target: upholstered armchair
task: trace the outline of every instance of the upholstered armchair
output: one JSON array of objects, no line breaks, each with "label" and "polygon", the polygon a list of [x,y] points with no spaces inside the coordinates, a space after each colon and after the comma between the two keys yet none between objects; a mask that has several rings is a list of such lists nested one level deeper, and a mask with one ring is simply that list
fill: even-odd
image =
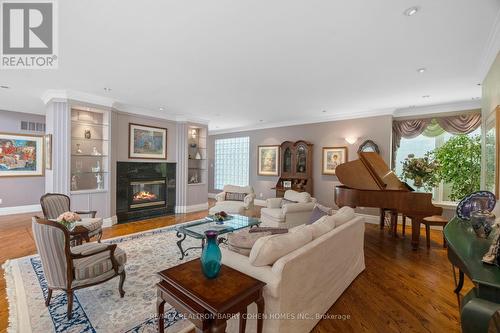
[{"label": "upholstered armchair", "polygon": [[261,226],[280,227],[290,228],[299,225],[304,224],[309,221],[312,212],[316,203],[316,199],[311,197],[310,193],[304,192],[297,192],[293,190],[287,190],[284,195],[284,198],[271,198],[266,200],[266,207],[261,209]]},{"label": "upholstered armchair", "polygon": [[70,247],[70,237],[69,232],[65,226],[57,222],[33,217],[32,222],[32,228],[37,249],[40,256],[44,273],[48,287],[48,293],[45,306],[49,306],[53,290],[65,290],[68,299],[67,318],[71,319],[72,311],[74,290],[91,286],[105,282],[115,277],[120,276],[119,288],[120,296],[124,296],[123,286],[126,275],[125,271],[126,253],[115,244],[91,243]]},{"label": "upholstered armchair", "polygon": [[222,211],[229,213],[241,214],[241,215],[245,214],[246,210],[250,209],[254,207],[254,200],[256,196],[252,187],[250,186],[245,186],[225,185],[222,192],[218,193],[216,197],[217,202],[216,202],[215,206],[210,209],[210,214]]},{"label": "upholstered armchair", "polygon": [[[63,194],[51,193],[47,193],[41,197],[40,202],[45,219],[56,220],[62,213],[70,211],[71,203],[69,197]],[[96,218],[97,211],[76,211],[74,212],[80,215],[89,215],[91,216],[75,224],[81,226],[88,230],[87,238],[97,237],[97,241],[100,242],[102,235],[102,224],[103,222],[101,218]]]}]

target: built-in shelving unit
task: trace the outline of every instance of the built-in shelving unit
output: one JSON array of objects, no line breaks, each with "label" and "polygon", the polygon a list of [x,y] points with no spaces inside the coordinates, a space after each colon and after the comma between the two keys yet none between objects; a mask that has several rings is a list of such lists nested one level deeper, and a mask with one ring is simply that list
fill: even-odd
[{"label": "built-in shelving unit", "polygon": [[207,163],[207,132],[206,128],[190,126],[188,129],[188,177],[187,181],[189,186],[206,184],[208,176]]},{"label": "built-in shelving unit", "polygon": [[71,111],[71,165],[70,186],[72,194],[98,192],[102,192],[108,190],[109,166],[109,143],[110,139],[109,112],[92,109],[86,110],[74,108]]}]

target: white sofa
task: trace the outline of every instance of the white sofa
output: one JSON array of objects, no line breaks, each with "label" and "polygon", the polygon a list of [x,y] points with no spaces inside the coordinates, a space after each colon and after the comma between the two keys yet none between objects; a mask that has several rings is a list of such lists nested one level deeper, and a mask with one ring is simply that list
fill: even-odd
[{"label": "white sofa", "polygon": [[284,195],[284,199],[296,202],[297,203],[289,203],[283,204],[283,198],[270,198],[266,200],[266,207],[261,209],[261,218],[262,226],[291,228],[308,222],[317,199],[311,197],[310,193],[304,192],[297,192],[293,190],[287,190]]},{"label": "white sofa", "polygon": [[[355,217],[352,210],[352,215],[345,223],[334,228],[321,235],[317,235],[317,228],[313,233],[316,237],[302,246],[276,260],[273,264],[258,267],[254,266],[251,252],[249,257],[231,251],[221,247],[223,264],[229,266],[266,283],[263,292],[265,303],[264,332],[271,333],[302,333],[309,332],[348,287],[355,278],[365,269],[364,252],[364,220],[360,217]],[[248,307],[247,332],[256,332],[256,320],[250,316],[256,315],[256,305],[252,304]],[[238,319],[231,319],[228,323],[228,332],[238,332]],[[290,230],[289,234],[297,232],[311,233],[311,226],[299,226]],[[253,250],[262,239],[262,238],[255,243]],[[262,237],[280,237],[280,235]]]},{"label": "white sofa", "polygon": [[[213,214],[222,211],[229,213],[245,215],[246,210],[253,208],[254,204],[255,194],[253,188],[250,186],[245,186],[225,185],[222,192],[216,194],[216,204],[209,211],[210,214]],[[226,193],[241,193],[246,195],[242,201],[226,200]]]}]

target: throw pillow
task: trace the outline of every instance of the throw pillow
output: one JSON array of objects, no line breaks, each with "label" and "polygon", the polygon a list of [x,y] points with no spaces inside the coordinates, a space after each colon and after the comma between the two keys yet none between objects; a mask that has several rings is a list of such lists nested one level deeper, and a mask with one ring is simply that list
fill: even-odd
[{"label": "throw pillow", "polygon": [[308,228],[303,228],[301,230],[284,234],[274,235],[262,237],[257,240],[252,248],[249,258],[249,262],[254,266],[262,266],[271,265],[280,258],[286,255],[308,243],[312,240],[312,231]]},{"label": "throw pillow", "polygon": [[339,226],[349,221],[355,217],[354,209],[350,207],[346,206],[345,206],[341,208],[333,215],[333,217],[335,221],[335,226]]},{"label": "throw pillow", "polygon": [[313,239],[315,239],[327,233],[335,228],[335,221],[332,216],[324,215],[326,216],[321,217],[319,220],[312,224],[308,226],[311,230],[312,231]]},{"label": "throw pillow", "polygon": [[268,232],[251,233],[247,230],[238,232],[228,234],[227,241],[228,249],[234,252],[247,256],[249,256],[252,248],[254,244],[259,238],[270,235],[272,233]]},{"label": "throw pillow", "polygon": [[309,221],[306,222],[306,224],[312,224],[318,220],[322,217],[328,215],[327,213],[318,207],[318,205],[316,205],[313,209],[311,213]]},{"label": "throw pillow", "polygon": [[245,193],[230,192],[226,192],[225,199],[225,200],[230,201],[243,201],[247,194]]}]

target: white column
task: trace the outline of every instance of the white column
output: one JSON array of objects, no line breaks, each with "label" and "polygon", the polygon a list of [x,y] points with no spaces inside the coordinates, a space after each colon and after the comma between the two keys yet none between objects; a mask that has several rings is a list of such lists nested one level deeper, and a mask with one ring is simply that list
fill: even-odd
[{"label": "white column", "polygon": [[186,213],[187,199],[188,156],[188,133],[188,126],[186,122],[178,122],[176,126],[177,157],[176,180],[176,204],[175,213]]},{"label": "white column", "polygon": [[46,134],[52,134],[52,170],[46,170],[45,185],[45,189],[47,193],[60,193],[70,195],[70,168],[71,158],[70,154],[71,148],[71,111],[67,101],[53,101],[47,104],[46,121]]}]

